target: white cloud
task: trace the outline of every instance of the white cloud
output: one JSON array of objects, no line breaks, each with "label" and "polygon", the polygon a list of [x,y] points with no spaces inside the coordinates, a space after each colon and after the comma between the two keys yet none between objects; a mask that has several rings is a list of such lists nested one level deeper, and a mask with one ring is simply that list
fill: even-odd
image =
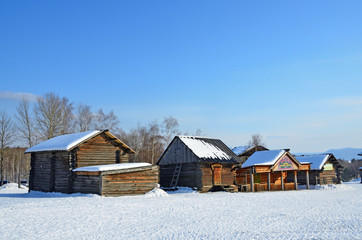
[{"label": "white cloud", "polygon": [[7,91],[5,92],[0,92],[0,98],[8,99],[19,100],[25,99],[29,101],[36,101],[36,100],[38,96],[30,93],[16,92],[11,92]]}]

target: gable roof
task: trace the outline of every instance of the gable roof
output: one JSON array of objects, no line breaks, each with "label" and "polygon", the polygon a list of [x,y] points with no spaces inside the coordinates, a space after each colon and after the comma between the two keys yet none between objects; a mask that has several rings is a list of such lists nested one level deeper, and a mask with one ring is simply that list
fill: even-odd
[{"label": "gable roof", "polygon": [[104,133],[124,148],[127,149],[130,153],[134,153],[134,150],[133,150],[120,140],[117,138],[107,130],[94,130],[92,131],[82,132],[78,133],[68,134],[55,137],[40,143],[26,150],[25,153],[39,152],[54,151],[70,151],[84,142],[94,137]]},{"label": "gable roof", "polygon": [[[324,165],[329,159],[333,157],[334,158],[333,154],[326,153],[328,154],[321,154],[307,155],[303,155],[295,156],[295,158],[299,161],[305,163],[303,162],[311,163],[311,170],[322,170],[322,169]],[[338,161],[337,162],[339,165]]]},{"label": "gable roof", "polygon": [[245,152],[245,151],[249,149],[249,146],[238,146],[231,149],[236,155],[239,155]]},{"label": "gable roof", "polygon": [[203,137],[195,136],[175,136],[175,137],[168,146],[164,152],[159,159],[158,163],[160,162],[164,155],[176,139],[180,139],[181,142],[185,144],[187,148],[193,152],[196,155],[200,162],[223,162],[236,163],[236,164],[240,163],[240,160],[231,149],[224,144],[221,140]]},{"label": "gable roof", "polygon": [[246,160],[242,166],[243,168],[248,167],[250,167],[256,165],[274,165],[279,158],[285,153],[288,152],[285,150],[271,150],[267,151],[258,151],[253,154]]},{"label": "gable roof", "polygon": [[254,153],[258,151],[265,151],[269,150],[269,149],[263,146],[254,146],[247,148],[245,151],[237,155],[240,157],[243,156],[250,156]]}]

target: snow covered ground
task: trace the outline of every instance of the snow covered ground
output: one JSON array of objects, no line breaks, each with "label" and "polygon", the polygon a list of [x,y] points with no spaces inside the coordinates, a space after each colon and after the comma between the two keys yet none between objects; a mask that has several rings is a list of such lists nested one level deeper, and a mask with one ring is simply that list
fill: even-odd
[{"label": "snow covered ground", "polygon": [[18,189],[12,184],[0,187],[0,239],[7,239],[362,239],[362,184],[356,182],[334,186],[318,187],[313,190],[306,190],[277,192],[239,193],[198,193],[185,189],[172,193],[167,194],[159,189],[142,196],[110,197],[101,197],[96,195],[47,193],[33,192],[27,194],[27,189]]}]

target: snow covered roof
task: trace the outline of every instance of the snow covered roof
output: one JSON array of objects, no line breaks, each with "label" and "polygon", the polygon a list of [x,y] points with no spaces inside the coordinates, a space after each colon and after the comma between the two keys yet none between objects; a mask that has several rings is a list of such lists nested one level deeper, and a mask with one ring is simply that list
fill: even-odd
[{"label": "snow covered roof", "polygon": [[285,153],[288,152],[285,150],[271,150],[267,151],[260,151],[256,152],[247,159],[242,166],[243,168],[248,167],[250,167],[256,165],[274,165],[277,160]]},{"label": "snow covered roof", "polygon": [[89,139],[94,137],[103,132],[104,132],[108,135],[114,139],[124,147],[130,149],[131,153],[132,152],[134,151],[121,141],[108,132],[108,130],[92,130],[94,131],[90,131],[70,134],[58,136],[45,141],[38,144],[26,150],[25,153],[39,152],[48,151],[68,151]]},{"label": "snow covered roof", "polygon": [[[195,154],[199,161],[204,162],[223,162],[236,163],[240,163],[240,160],[230,148],[224,144],[221,140],[204,137],[194,136],[175,136],[174,140],[172,141],[161,156],[158,162],[160,162],[163,157],[170,147],[175,141],[176,139],[180,139],[181,142],[186,145],[187,148]],[[181,162],[185,159],[178,159],[179,162]]]},{"label": "snow covered roof", "polygon": [[303,155],[295,156],[296,159],[300,162],[312,163],[311,164],[311,170],[321,170],[323,166],[326,162],[331,156],[331,154],[316,154],[314,155]]},{"label": "snow covered roof", "polygon": [[238,146],[233,148],[232,147],[232,151],[237,155],[239,155],[243,153],[250,148],[248,147],[250,146]]},{"label": "snow covered roof", "polygon": [[123,163],[119,164],[113,164],[101,165],[89,166],[77,168],[72,171],[77,172],[83,171],[86,172],[92,172],[107,171],[116,170],[129,169],[143,167],[152,166],[151,164],[147,163]]}]

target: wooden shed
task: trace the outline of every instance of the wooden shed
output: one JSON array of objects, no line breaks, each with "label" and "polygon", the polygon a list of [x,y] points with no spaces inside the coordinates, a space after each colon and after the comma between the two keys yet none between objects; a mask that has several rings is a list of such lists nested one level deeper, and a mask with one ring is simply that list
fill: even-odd
[{"label": "wooden shed", "polygon": [[[298,161],[304,163],[311,163],[311,168],[309,176],[309,183],[313,185],[320,184],[341,184],[341,176],[344,168],[338,161],[334,156],[334,155],[330,153],[325,154],[303,155],[294,156]],[[301,184],[307,183],[302,179]]]},{"label": "wooden shed", "polygon": [[[240,191],[260,191],[283,190],[298,190],[298,179],[297,175],[298,171],[304,171],[304,178],[307,178],[310,167],[309,163],[302,164],[291,155],[288,149],[284,150],[257,151],[246,160],[242,165],[242,167],[236,170],[236,182],[240,187]],[[292,176],[293,181],[288,181],[288,176]]]},{"label": "wooden shed", "polygon": [[[92,166],[114,164],[129,163],[129,155],[134,153],[133,150],[107,130],[95,130],[91,131],[64,135],[50,139],[28,149],[24,153],[31,153],[31,167],[29,181],[29,190],[48,192],[53,192],[72,193],[77,192],[102,194],[100,186],[100,181],[95,179],[92,175],[98,175],[105,179],[109,172],[89,173],[85,174],[81,171],[72,171],[75,169]],[[150,169],[147,171],[154,171],[154,169]],[[84,182],[88,184],[80,183]]]},{"label": "wooden shed", "polygon": [[147,193],[153,189],[158,187],[158,167],[147,163],[125,163],[121,164],[115,164],[101,165],[85,167],[81,167],[73,170],[75,172],[75,176],[73,184],[73,191],[81,193],[91,193],[98,194],[102,196],[115,196]]},{"label": "wooden shed", "polygon": [[228,190],[232,191],[238,188],[234,185],[235,176],[235,172],[233,168],[236,164],[240,164],[240,160],[221,140],[203,137],[185,136],[176,136],[168,146],[159,159],[157,163],[160,168],[160,183],[161,187],[174,189],[177,186],[191,187],[203,192],[211,190]]}]

